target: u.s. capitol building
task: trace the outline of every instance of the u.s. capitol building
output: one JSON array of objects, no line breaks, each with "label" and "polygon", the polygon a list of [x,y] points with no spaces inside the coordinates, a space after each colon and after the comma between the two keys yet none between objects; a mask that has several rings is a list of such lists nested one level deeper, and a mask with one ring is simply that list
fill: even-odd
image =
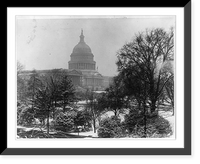
[{"label": "u.s. capitol building", "polygon": [[[98,71],[97,66],[96,68],[96,63],[94,60],[94,56],[91,49],[86,43],[84,39],[83,30],[81,30],[80,40],[78,44],[74,47],[70,56],[70,60],[68,63],[68,69],[57,69],[63,72],[64,71],[72,81],[72,82],[76,88],[90,89],[97,90],[103,90],[107,87],[109,86],[112,81],[112,77],[106,76],[101,75]],[[36,70],[37,73],[41,75],[45,75],[47,73],[51,72],[51,70]],[[32,71],[23,71],[23,73],[22,74],[26,76],[26,78],[30,75]]]}]

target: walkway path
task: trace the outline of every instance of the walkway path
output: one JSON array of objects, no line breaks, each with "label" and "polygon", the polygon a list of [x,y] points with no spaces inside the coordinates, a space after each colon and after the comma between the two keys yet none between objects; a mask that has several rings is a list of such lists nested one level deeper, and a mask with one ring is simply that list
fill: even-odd
[{"label": "walkway path", "polygon": [[[98,137],[97,132],[95,133],[92,131],[88,131],[90,132],[79,132],[80,137],[81,136],[85,136],[87,138],[97,138]],[[69,134],[78,135],[77,131],[76,133],[71,133]]]}]

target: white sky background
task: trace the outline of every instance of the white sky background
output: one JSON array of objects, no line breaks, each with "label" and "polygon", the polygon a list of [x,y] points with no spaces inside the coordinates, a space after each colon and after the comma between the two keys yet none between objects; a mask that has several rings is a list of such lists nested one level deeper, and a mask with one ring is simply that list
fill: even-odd
[{"label": "white sky background", "polygon": [[16,48],[17,60],[21,62],[25,67],[26,70],[37,69],[35,70],[46,69],[61,68],[68,69],[68,62],[73,49],[78,43],[80,39],[81,29],[83,29],[86,44],[88,44],[92,51],[99,72],[105,76],[112,76],[117,74],[117,67],[115,63],[117,60],[116,53],[125,43],[130,41],[136,33],[145,31],[146,27],[150,29],[155,28],[163,28],[168,31],[171,27],[175,27],[175,17],[171,16],[147,16],[149,17],[141,16],[128,16],[125,18],[124,16],[100,17],[88,18],[88,16],[75,17],[71,16],[38,16],[36,17],[16,16]]}]

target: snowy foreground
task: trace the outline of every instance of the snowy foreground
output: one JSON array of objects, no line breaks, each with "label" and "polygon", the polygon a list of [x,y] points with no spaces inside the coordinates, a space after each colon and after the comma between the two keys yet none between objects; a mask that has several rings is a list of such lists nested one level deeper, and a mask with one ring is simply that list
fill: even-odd
[{"label": "snowy foreground", "polygon": [[[169,111],[159,111],[159,115],[163,117],[168,120],[172,128],[173,134],[168,137],[170,138],[174,138],[175,140],[175,116],[171,114],[173,113]],[[91,131],[87,132],[81,132],[65,133],[68,135],[73,135],[68,137],[70,138],[73,138],[73,136],[76,138],[98,138],[98,137],[97,133],[92,132],[94,131]],[[27,132],[32,130],[36,130],[45,132],[46,130],[45,128],[41,128],[35,127],[37,128],[31,127],[29,127],[17,126],[17,129],[22,129]],[[50,134],[53,134],[57,132],[55,132],[50,132]],[[16,137],[19,138],[19,136]]]},{"label": "snowy foreground", "polygon": [[173,133],[170,137],[169,135],[169,138],[175,138],[175,116],[171,114],[173,113],[169,111],[165,112],[167,111],[160,111],[159,114],[160,115],[169,121],[170,124],[172,128]]},{"label": "snowy foreground", "polygon": [[[169,111],[160,111],[159,114],[160,115],[169,121],[170,124],[172,128],[173,134],[168,137],[171,138],[175,138],[175,130],[174,132],[175,128],[175,116],[171,114],[173,113]],[[97,133],[92,132],[94,131],[91,131],[87,132],[80,132],[79,134],[77,133],[69,133],[75,135],[86,136],[86,138],[91,138],[91,137],[95,138],[98,137]]]}]

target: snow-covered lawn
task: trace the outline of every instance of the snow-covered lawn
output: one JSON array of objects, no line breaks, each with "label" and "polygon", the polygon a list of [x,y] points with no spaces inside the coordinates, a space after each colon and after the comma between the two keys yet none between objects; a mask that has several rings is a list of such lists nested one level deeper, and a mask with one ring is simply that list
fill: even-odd
[{"label": "snow-covered lawn", "polygon": [[[168,120],[172,128],[173,134],[168,137],[171,138],[175,138],[175,130],[174,132],[175,126],[175,116],[171,114],[173,113],[170,111],[159,111],[159,115]],[[98,137],[97,133],[92,132],[94,131],[90,131],[88,132],[79,132],[79,135],[82,136],[86,136],[86,138],[97,137]],[[109,112],[108,114],[107,112],[107,116],[109,116],[113,115],[113,112]],[[77,131],[76,133],[71,133],[69,134],[78,135]]]},{"label": "snow-covered lawn", "polygon": [[[175,140],[175,116],[171,114],[173,113],[170,111],[159,111],[159,115],[168,120],[171,126],[173,133],[170,137],[169,135],[169,138],[174,138]],[[32,130],[41,131],[41,129],[44,133],[46,130],[45,128],[33,127],[29,127],[17,126],[18,131],[19,130],[22,129],[20,130],[25,131],[27,132]],[[87,138],[98,137],[97,132],[95,133],[92,131],[88,131],[90,132],[79,132],[79,136],[83,136]],[[108,116],[106,117],[113,115],[113,112],[109,112],[104,116]],[[74,135],[78,135],[78,133],[76,132],[72,133],[68,133]],[[50,132],[50,134],[54,134],[56,132]]]},{"label": "snow-covered lawn", "polygon": [[169,135],[169,138],[174,138],[175,140],[175,116],[171,114],[173,113],[170,111],[159,111],[159,115],[168,120],[171,126],[173,133],[170,137]]},{"label": "snow-covered lawn", "polygon": [[[92,131],[88,131],[90,132],[79,132],[79,135],[82,136],[86,136],[86,139],[88,137],[89,138],[94,137],[98,137],[97,132],[95,133]],[[74,133],[70,133],[68,134],[78,135],[78,132]]]}]

